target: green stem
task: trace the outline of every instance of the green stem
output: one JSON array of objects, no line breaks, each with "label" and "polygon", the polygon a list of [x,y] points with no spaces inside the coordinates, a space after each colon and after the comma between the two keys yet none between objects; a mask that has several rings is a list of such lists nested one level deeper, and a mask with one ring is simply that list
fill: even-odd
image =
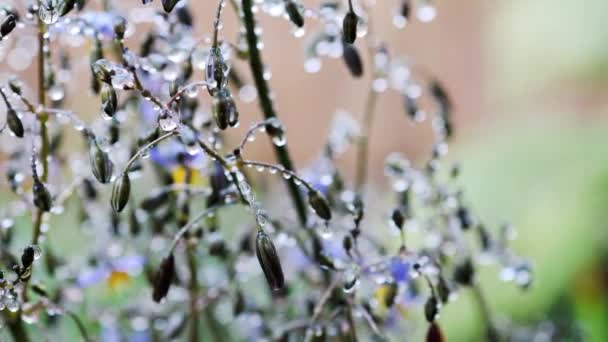
[{"label": "green stem", "polygon": [[187,252],[188,266],[190,270],[190,282],[189,286],[190,296],[190,320],[189,341],[195,342],[199,340],[199,312],[197,306],[198,295],[199,291],[197,266],[195,252],[193,244],[187,247]]},{"label": "green stem", "polygon": [[[244,25],[246,30],[246,38],[249,51],[249,62],[253,75],[254,82],[256,87],[262,111],[266,119],[277,117],[270,95],[270,91],[267,83],[263,76],[264,71],[264,67],[258,47],[258,38],[255,32],[256,23],[252,9],[253,4],[251,0],[243,0],[242,5]],[[287,185],[301,225],[306,225],[307,219],[307,210],[305,202],[296,184],[291,180],[287,180]],[[287,170],[295,171],[286,145],[282,146],[274,146],[275,153],[280,164]]]}]

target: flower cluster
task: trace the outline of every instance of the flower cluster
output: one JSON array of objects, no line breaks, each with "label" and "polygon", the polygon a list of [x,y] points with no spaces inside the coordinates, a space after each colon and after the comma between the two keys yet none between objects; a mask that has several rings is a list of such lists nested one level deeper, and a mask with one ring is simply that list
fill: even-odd
[{"label": "flower cluster", "polygon": [[[217,340],[236,339],[318,340],[328,336],[348,340],[371,337],[386,340],[423,323],[427,341],[443,341],[438,315],[462,291],[472,290],[482,309],[489,341],[509,339],[510,326],[496,324],[476,276],[479,265],[493,261],[502,267],[501,277],[527,289],[533,282],[530,263],[508,250],[509,226],[492,236],[471,210],[457,182],[458,168],[444,160],[452,132],[453,103],[445,87],[425,67],[404,57],[393,57],[390,48],[373,32],[372,1],[324,1],[316,7],[302,0],[219,0],[213,23],[196,23],[212,31],[210,37],[196,37],[194,1],[162,0],[157,8],[152,0],[131,8],[117,1],[35,0],[24,6],[0,6],[0,48],[7,50],[6,64],[16,70],[26,69],[36,56],[38,83],[35,90],[14,75],[1,75],[0,92],[6,113],[3,131],[2,163],[12,194],[2,211],[0,261],[15,274],[0,271],[0,306],[6,326],[16,340],[31,340],[24,323],[37,323],[41,329],[52,329],[53,320],[42,317],[60,315],[72,318],[85,340],[95,339],[93,330],[103,340],[133,336],[168,340],[187,336],[193,342],[209,336]],[[257,16],[283,17],[296,37],[307,36],[305,71],[320,72],[323,58],[341,58],[353,77],[371,75],[365,110],[360,121],[344,111],[337,111],[324,148],[313,163],[299,171],[293,166],[286,131],[276,111],[268,81],[271,76],[262,58],[262,31]],[[394,90],[404,101],[402,120],[431,121],[435,137],[430,157],[421,168],[399,153],[389,155],[382,167],[390,185],[391,202],[379,212],[367,189],[368,150],[377,97]],[[77,210],[78,224],[62,228],[65,234],[80,232],[95,240],[76,257],[60,253],[66,246],[53,249],[57,220]],[[437,12],[432,0],[395,0],[394,25],[402,29],[409,20],[431,21]],[[231,142],[224,132],[240,124],[238,104],[257,100],[264,118],[252,124],[239,144]],[[246,159],[246,146],[261,135],[267,135],[276,153],[277,163]],[[131,286],[147,287],[111,305],[87,294],[105,280],[111,291]],[[20,262],[12,253],[21,239],[13,239],[14,221],[31,214],[31,244],[23,249]],[[71,91],[95,93],[99,100],[87,110],[99,114],[92,118],[66,107],[67,99],[79,96]],[[254,170],[283,181],[288,188],[273,200],[274,192],[264,193]],[[234,41],[221,36],[223,12],[236,12],[241,30]],[[355,179],[349,181],[335,163],[348,149],[356,149]],[[236,58],[248,63],[253,83],[248,83],[232,62]],[[293,209],[275,213],[272,203],[289,201]],[[360,50],[370,54],[370,65],[365,65]],[[75,47],[89,55],[72,56]],[[411,319],[402,314],[406,310],[417,313]],[[82,137],[82,148],[73,140],[76,135]],[[400,236],[397,245],[386,234]],[[371,224],[380,216],[385,224]],[[312,21],[316,31],[305,31]],[[36,262],[43,253],[45,263]]]}]

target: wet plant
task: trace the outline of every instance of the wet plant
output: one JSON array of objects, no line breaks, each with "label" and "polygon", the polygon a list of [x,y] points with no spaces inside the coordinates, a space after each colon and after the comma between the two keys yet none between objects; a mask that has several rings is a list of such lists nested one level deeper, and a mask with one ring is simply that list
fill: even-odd
[{"label": "wet plant", "polygon": [[[136,6],[109,0],[36,0],[0,6],[0,43],[9,56],[1,62],[18,71],[31,66],[38,72],[34,86],[14,74],[0,73],[0,92],[4,110],[2,164],[10,191],[1,211],[0,258],[5,270],[0,273],[0,306],[3,322],[15,341],[35,340],[40,333],[61,337],[57,319],[70,318],[84,340],[111,340],[143,333],[147,340],[282,340],[389,340],[423,327],[427,341],[444,341],[440,317],[443,306],[451,305],[459,293],[470,290],[479,305],[488,341],[509,340],[510,325],[496,320],[477,277],[477,269],[486,262],[500,265],[502,277],[525,289],[532,284],[531,264],[508,249],[511,228],[506,226],[493,235],[474,214],[458,184],[458,169],[445,159],[453,129],[454,107],[447,88],[419,63],[392,55],[390,48],[373,32],[372,1],[218,0],[213,22],[198,22],[193,0],[145,0]],[[369,76],[368,93],[360,120],[342,111],[336,113],[325,146],[310,166],[296,170],[289,147],[288,132],[296,128],[284,126],[273,100],[258,18],[268,15],[283,18],[295,37],[307,36],[304,69],[311,73],[321,72],[323,58],[342,58],[352,77]],[[404,108],[395,109],[392,120],[410,120],[418,124],[431,123],[435,136],[431,156],[420,166],[398,153],[389,154],[381,168],[386,175],[392,200],[378,213],[368,176],[368,156],[377,99],[392,92],[403,98]],[[399,30],[411,21],[429,22],[437,13],[432,0],[395,0],[395,13],[385,13]],[[240,124],[239,104],[257,100],[263,117],[251,124],[241,141],[232,141],[225,133]],[[260,136],[268,137],[277,161],[248,160],[245,148]],[[110,304],[94,295],[104,280],[111,289],[123,286],[139,289]],[[356,150],[355,178],[350,180],[335,163],[349,149]],[[232,39],[221,35],[226,11],[237,15],[238,35]],[[85,108],[65,106],[86,91],[98,98]],[[286,187],[268,191],[259,180],[264,177]],[[85,235],[83,242],[64,242],[61,235]],[[195,34],[194,23],[209,33],[200,37]],[[14,236],[24,234],[28,230],[29,245]],[[236,68],[238,58],[250,70]]]}]

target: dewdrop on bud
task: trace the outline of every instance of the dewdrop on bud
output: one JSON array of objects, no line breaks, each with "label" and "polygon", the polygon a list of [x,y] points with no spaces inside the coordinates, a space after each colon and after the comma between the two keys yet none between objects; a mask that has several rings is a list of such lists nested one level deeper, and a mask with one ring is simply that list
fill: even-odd
[{"label": "dewdrop on bud", "polygon": [[287,0],[285,3],[285,10],[291,22],[298,27],[303,27],[304,23],[304,19],[298,7],[298,6],[294,0]]},{"label": "dewdrop on bud", "polygon": [[256,241],[256,254],[269,286],[274,291],[281,290],[284,286],[284,277],[279,258],[273,243],[269,237],[267,236],[265,232],[260,230],[257,234]]},{"label": "dewdrop on bud", "polygon": [[22,122],[17,113],[14,109],[9,107],[7,112],[7,116],[6,118],[8,127],[14,135],[20,138],[22,138],[24,134],[24,130]]},{"label": "dewdrop on bud", "polygon": [[270,119],[265,125],[264,128],[267,133],[271,138],[273,142],[276,146],[284,146],[286,143],[286,136],[281,123],[277,118]]},{"label": "dewdrop on bud", "polygon": [[224,60],[221,49],[217,47],[213,47],[210,51],[207,61],[205,74],[206,76],[207,89],[212,96],[216,95],[218,91],[224,89],[227,85],[228,79],[227,75],[229,70],[227,65]]},{"label": "dewdrop on bud", "polygon": [[98,181],[103,184],[109,183],[112,175],[113,168],[113,164],[109,157],[107,153],[102,150],[99,146],[97,142],[93,140],[90,144],[89,156],[92,170],[93,174]]},{"label": "dewdrop on bud", "polygon": [[22,91],[22,86],[21,82],[17,79],[15,78],[11,78],[8,83],[9,87],[13,93],[18,94],[16,95],[21,95]]},{"label": "dewdrop on bud", "polygon": [[130,179],[127,172],[124,172],[120,178],[116,179],[112,190],[111,199],[111,205],[114,211],[121,212],[124,208],[128,202],[130,194]]},{"label": "dewdrop on bud", "polygon": [[23,250],[21,257],[22,267],[26,268],[30,267],[33,263],[34,261],[39,259],[41,255],[41,248],[36,245],[30,245],[26,247]]},{"label": "dewdrop on bud", "polygon": [[162,110],[158,117],[158,123],[161,129],[166,132],[172,131],[176,129],[179,123],[179,119],[175,114],[175,113],[168,109],[162,109]]},{"label": "dewdrop on bud", "polygon": [[345,15],[343,21],[343,38],[345,43],[352,44],[355,42],[357,34],[357,28],[359,17],[351,10]]},{"label": "dewdrop on bud", "polygon": [[154,301],[158,303],[167,295],[171,285],[175,277],[175,261],[172,252],[170,255],[163,259],[156,274],[155,273],[153,288],[153,293],[152,297]]},{"label": "dewdrop on bud", "polygon": [[329,221],[331,218],[331,212],[329,204],[323,195],[319,192],[315,190],[310,190],[308,194],[308,198],[309,204],[317,215],[324,220]]},{"label": "dewdrop on bud", "polygon": [[41,181],[35,176],[33,187],[33,195],[34,199],[33,199],[35,206],[41,210],[46,212],[50,211],[52,204],[52,200],[51,196],[49,192]]},{"label": "dewdrop on bud", "polygon": [[44,0],[39,2],[40,4],[39,10],[38,14],[41,21],[48,25],[53,24],[57,22],[60,16],[59,8],[56,1],[52,0]]}]

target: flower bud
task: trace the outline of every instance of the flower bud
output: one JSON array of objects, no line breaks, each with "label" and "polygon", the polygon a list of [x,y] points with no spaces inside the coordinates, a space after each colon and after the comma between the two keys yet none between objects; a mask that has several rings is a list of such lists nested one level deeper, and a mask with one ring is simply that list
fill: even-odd
[{"label": "flower bud", "polygon": [[394,224],[399,230],[403,229],[403,224],[404,226],[405,219],[402,213],[399,209],[394,209],[391,216],[391,219]]},{"label": "flower bud", "polygon": [[[108,68],[108,62],[103,59],[98,59],[93,62],[91,67],[94,75],[97,80],[104,83],[111,84],[112,72]],[[91,60],[101,55],[101,46],[93,49]]]},{"label": "flower bud", "polygon": [[411,9],[409,0],[402,0],[401,5],[399,9],[399,13],[403,18],[408,19],[410,14]]},{"label": "flower bud", "polygon": [[223,89],[218,92],[217,96],[214,100],[214,118],[217,125],[219,129],[225,130],[228,126],[235,127],[238,123],[239,114],[236,108],[236,106],[228,89]]},{"label": "flower bud", "polygon": [[450,293],[451,291],[449,286],[447,282],[444,278],[443,276],[439,275],[438,283],[436,287],[438,296],[442,303],[446,303],[449,299]]},{"label": "flower bud", "polygon": [[295,1],[291,0],[287,0],[285,4],[285,9],[288,16],[291,22],[298,27],[302,27],[304,24],[304,19]]},{"label": "flower bud", "polygon": [[22,138],[24,134],[24,128],[22,123],[17,113],[14,109],[9,107],[7,113],[7,119],[6,117],[8,127],[14,135],[20,138]]},{"label": "flower bud", "polygon": [[124,172],[121,177],[116,180],[113,187],[111,197],[111,205],[113,209],[117,212],[121,212],[124,208],[128,202],[130,194],[130,179],[127,172]]},{"label": "flower bud", "polygon": [[172,252],[169,256],[163,259],[154,277],[153,289],[153,293],[152,297],[154,301],[158,303],[166,296],[173,281],[175,277],[175,261]]},{"label": "flower bud", "polygon": [[21,82],[17,79],[15,78],[11,78],[8,83],[9,87],[13,93],[18,94],[16,95],[21,95],[22,90],[22,86]]},{"label": "flower bud", "polygon": [[266,234],[265,232],[260,230],[257,234],[256,241],[256,254],[267,281],[270,287],[273,291],[280,290],[284,285],[284,277],[279,258],[276,252],[274,245],[271,240]]},{"label": "flower bud", "polygon": [[468,230],[473,224],[473,220],[469,211],[466,207],[461,207],[457,208],[457,212],[456,214],[459,221],[462,229],[464,230]]},{"label": "flower bud", "polygon": [[124,39],[124,37],[126,29],[126,23],[125,19],[121,17],[117,19],[114,25],[114,31],[116,38],[116,39],[120,40]]},{"label": "flower bud", "polygon": [[426,335],[426,342],[444,342],[445,340],[438,324],[434,322],[430,324],[430,325]]},{"label": "flower bud", "polygon": [[179,1],[180,0],[162,0],[161,2],[164,10],[165,12],[170,13],[174,8]]},{"label": "flower bud", "polygon": [[454,281],[464,286],[469,286],[473,284],[475,272],[473,264],[469,257],[455,267],[454,272]]},{"label": "flower bud", "polygon": [[0,37],[4,37],[11,33],[14,29],[16,26],[16,19],[14,15],[12,14],[7,15],[4,20],[0,26]]},{"label": "flower bud", "polygon": [[116,111],[117,107],[117,97],[116,92],[114,88],[108,84],[104,83],[101,90],[101,94],[102,110],[110,117],[114,115]]},{"label": "flower bud", "polygon": [[425,316],[426,320],[430,323],[434,322],[437,317],[439,309],[438,308],[438,303],[437,299],[434,295],[430,297],[426,300],[425,307],[424,306]]},{"label": "flower bud", "polygon": [[354,45],[347,44],[343,44],[343,59],[347,67],[352,75],[357,78],[363,76],[363,64],[359,53],[357,49]]},{"label": "flower bud", "polygon": [[154,192],[143,199],[140,205],[141,208],[146,211],[149,212],[156,210],[164,204],[169,200],[169,192],[164,190],[159,190]]},{"label": "flower bud", "polygon": [[31,266],[35,258],[35,250],[33,246],[28,246],[24,248],[24,249],[21,256],[21,261],[23,268],[27,268]]},{"label": "flower bud", "polygon": [[321,218],[327,221],[331,219],[331,210],[329,204],[324,196],[319,192],[315,190],[309,190],[308,196],[309,204],[317,215]]},{"label": "flower bud", "polygon": [[34,199],[33,199],[35,206],[41,210],[46,212],[50,211],[52,204],[52,200],[51,196],[49,192],[41,181],[35,176],[33,186],[33,195]]},{"label": "flower bud", "polygon": [[111,179],[113,168],[113,164],[109,157],[107,153],[102,150],[95,141],[91,141],[91,146],[89,152],[90,161],[93,174],[98,181],[103,184],[109,183]]},{"label": "flower bud", "polygon": [[353,11],[349,11],[345,16],[343,20],[343,34],[344,42],[351,44],[355,42],[357,34],[357,27],[359,19],[357,15]]}]

